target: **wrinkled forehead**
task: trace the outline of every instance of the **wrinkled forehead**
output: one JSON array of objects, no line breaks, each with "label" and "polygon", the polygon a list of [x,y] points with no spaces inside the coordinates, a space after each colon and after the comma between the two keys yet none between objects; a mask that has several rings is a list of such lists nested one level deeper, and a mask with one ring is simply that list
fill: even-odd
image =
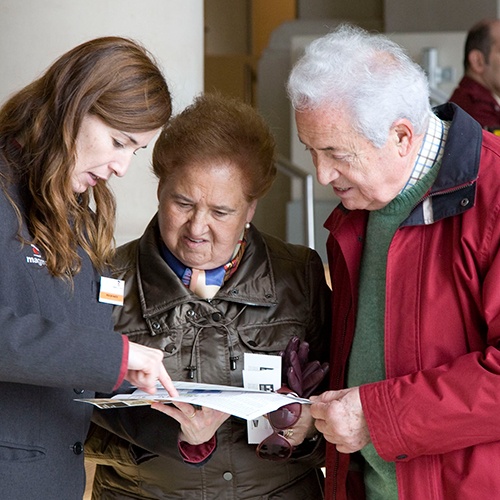
[{"label": "wrinkled forehead", "polygon": [[325,139],[332,135],[358,135],[353,125],[352,114],[345,108],[327,106],[323,106],[313,109],[295,112],[296,125],[299,138],[302,142],[306,142],[306,138],[312,136]]}]

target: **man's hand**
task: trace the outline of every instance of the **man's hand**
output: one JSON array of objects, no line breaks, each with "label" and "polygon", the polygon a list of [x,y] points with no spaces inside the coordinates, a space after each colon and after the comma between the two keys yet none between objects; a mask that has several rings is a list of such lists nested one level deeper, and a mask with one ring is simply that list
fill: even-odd
[{"label": "man's hand", "polygon": [[153,394],[156,392],[156,386],[158,380],[173,398],[179,395],[173,384],[163,364],[163,353],[159,350],[131,342],[129,344],[128,370],[125,377],[129,382],[146,392]]},{"label": "man's hand", "polygon": [[328,391],[318,396],[311,396],[310,398],[313,403],[311,406],[311,414],[316,420],[315,426],[324,436],[326,440],[336,445],[338,451],[344,453],[352,453],[361,449],[371,442],[369,431],[367,426],[362,407],[358,387],[337,391]]}]

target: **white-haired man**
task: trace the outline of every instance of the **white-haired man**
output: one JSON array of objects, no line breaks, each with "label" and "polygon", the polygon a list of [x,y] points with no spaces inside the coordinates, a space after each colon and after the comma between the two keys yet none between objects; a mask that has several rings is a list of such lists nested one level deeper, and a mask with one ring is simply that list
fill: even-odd
[{"label": "white-haired man", "polygon": [[496,498],[500,489],[500,427],[497,422],[500,408],[500,223],[499,139],[485,131],[454,103],[431,110],[425,74],[394,41],[345,25],[312,43],[292,70],[287,89],[295,111],[299,139],[311,153],[319,182],[331,186],[341,202],[324,224],[330,233],[327,245],[333,294],[332,303],[333,321],[331,371],[331,390],[314,399],[311,411],[317,428],[328,440],[326,499],[451,499]]}]

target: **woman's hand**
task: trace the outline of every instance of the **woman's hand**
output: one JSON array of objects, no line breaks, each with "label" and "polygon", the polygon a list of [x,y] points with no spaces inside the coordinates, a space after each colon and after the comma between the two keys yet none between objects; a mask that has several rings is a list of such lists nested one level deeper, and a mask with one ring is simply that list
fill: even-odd
[{"label": "woman's hand", "polygon": [[314,423],[314,419],[311,415],[310,410],[310,405],[304,403],[301,407],[301,414],[299,419],[296,424],[284,431],[284,434],[292,446],[298,446],[306,439],[312,438],[317,432]]},{"label": "woman's hand", "polygon": [[149,394],[154,394],[156,391],[156,385],[158,381],[161,383],[172,397],[178,396],[178,392],[174,386],[163,364],[163,353],[158,349],[152,348],[129,341],[129,353],[126,380]]},{"label": "woman's hand", "polygon": [[162,403],[155,403],[151,405],[152,408],[162,412],[178,421],[181,427],[181,431],[179,439],[193,445],[197,445],[209,441],[224,421],[228,419],[230,415],[207,407],[203,407],[196,409],[188,403],[172,402],[176,406],[166,405]]}]

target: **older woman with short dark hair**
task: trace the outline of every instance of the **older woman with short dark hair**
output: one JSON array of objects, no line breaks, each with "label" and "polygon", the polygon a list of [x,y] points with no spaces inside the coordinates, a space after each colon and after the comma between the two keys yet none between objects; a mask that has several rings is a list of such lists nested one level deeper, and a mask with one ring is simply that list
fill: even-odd
[{"label": "older woman with short dark hair", "polygon": [[[170,122],[156,142],[152,165],[158,178],[159,210],[141,238],[120,248],[116,262],[117,277],[126,281],[125,306],[115,311],[116,327],[137,342],[163,349],[165,366],[174,380],[242,386],[243,354],[248,353],[278,355],[294,336],[310,344],[310,359],[325,361],[328,352],[329,298],[322,262],[313,249],[287,243],[259,231],[251,223],[258,201],[269,189],[275,177],[274,140],[265,122],[253,108],[236,100],[206,93]],[[156,403],[155,408],[172,417],[144,408],[97,411],[94,420],[113,433],[96,428],[89,441],[92,457],[98,462],[93,493],[93,499],[128,498],[207,498],[244,499],[257,498],[322,499],[322,480],[323,448],[306,405],[299,419],[287,433],[291,456],[286,460],[266,460],[261,457],[280,459],[272,452],[248,443],[246,422],[205,407],[197,409],[187,403],[169,407]]]}]

